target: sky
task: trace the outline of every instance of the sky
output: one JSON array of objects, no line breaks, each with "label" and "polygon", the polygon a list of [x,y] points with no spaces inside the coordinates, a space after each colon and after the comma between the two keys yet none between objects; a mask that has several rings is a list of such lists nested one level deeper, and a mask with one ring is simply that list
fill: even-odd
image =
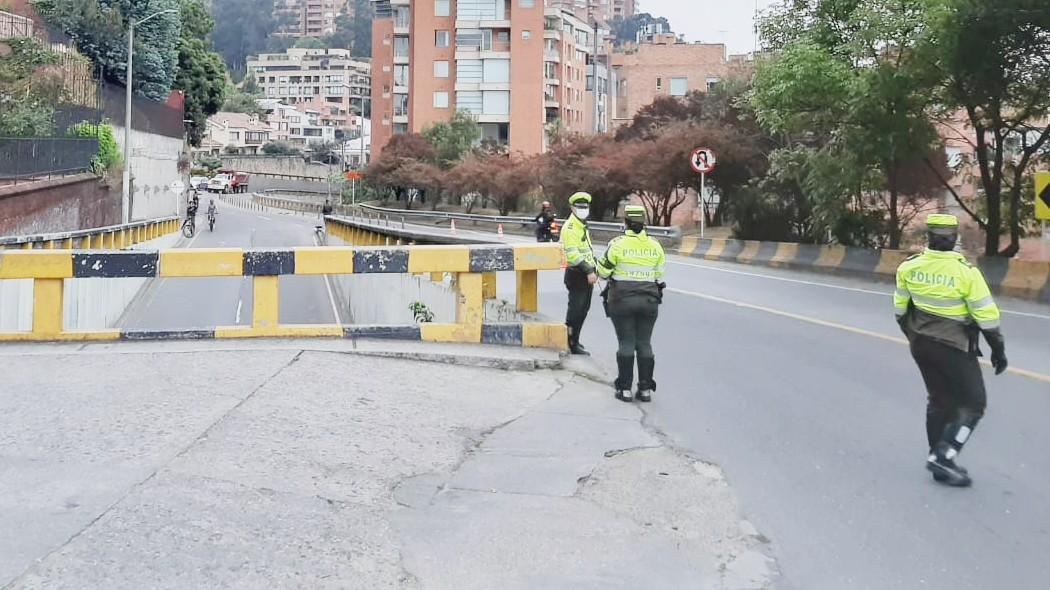
[{"label": "sky", "polygon": [[[754,15],[756,4],[755,0],[637,0],[636,12],[648,12],[656,16],[662,16],[667,18],[676,34],[684,34],[688,42],[699,41],[713,43],[725,43],[730,53],[746,53],[754,50],[755,45],[754,30]],[[763,9],[772,4],[774,0],[757,0],[759,10]]]}]

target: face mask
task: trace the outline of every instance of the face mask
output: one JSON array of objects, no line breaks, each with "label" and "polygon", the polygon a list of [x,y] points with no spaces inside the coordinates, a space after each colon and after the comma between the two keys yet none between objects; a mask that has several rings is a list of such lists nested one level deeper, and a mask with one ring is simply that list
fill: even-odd
[{"label": "face mask", "polygon": [[579,208],[577,207],[573,209],[575,216],[581,220],[587,220],[589,216],[589,208]]}]

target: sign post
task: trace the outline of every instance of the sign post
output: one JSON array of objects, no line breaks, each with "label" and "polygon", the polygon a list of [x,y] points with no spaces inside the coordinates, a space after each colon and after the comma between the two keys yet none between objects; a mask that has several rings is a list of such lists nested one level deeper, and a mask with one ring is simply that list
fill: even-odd
[{"label": "sign post", "polygon": [[700,190],[698,197],[698,209],[700,217],[700,237],[704,238],[706,219],[705,203],[706,181],[706,176],[714,170],[717,162],[716,155],[713,151],[707,148],[697,148],[691,153],[690,160],[690,164],[693,170],[699,174],[701,179]]},{"label": "sign post", "polygon": [[1050,172],[1041,172],[1036,174],[1035,181],[1035,214],[1037,219],[1041,220],[1042,239],[1041,252],[1043,259],[1050,259],[1050,253],[1048,253],[1048,246],[1050,246],[1050,233],[1048,233],[1048,220],[1050,220]]}]

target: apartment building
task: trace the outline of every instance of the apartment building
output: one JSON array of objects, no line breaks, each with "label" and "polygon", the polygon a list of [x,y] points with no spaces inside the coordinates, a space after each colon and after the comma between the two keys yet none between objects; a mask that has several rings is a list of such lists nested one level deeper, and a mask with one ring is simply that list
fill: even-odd
[{"label": "apartment building", "polygon": [[334,141],[343,134],[337,134],[337,128],[324,122],[321,111],[303,105],[293,106],[271,99],[264,99],[259,101],[259,105],[266,112],[266,121],[271,130],[271,140],[284,142],[299,148],[308,149],[312,143],[323,143]]},{"label": "apartment building", "polygon": [[339,130],[357,132],[360,120],[359,115],[366,111],[365,104],[371,93],[371,63],[351,57],[349,49],[306,49],[292,48],[282,53],[262,54],[248,58],[248,72],[255,76],[265,98],[279,101],[287,105],[297,105],[304,109],[318,112],[323,125]]},{"label": "apartment building", "polygon": [[547,5],[552,8],[564,9],[574,13],[581,18],[585,18],[589,21],[596,19],[603,23],[608,23],[616,19],[626,19],[636,14],[636,0],[547,0]]},{"label": "apartment building", "polygon": [[[372,92],[373,146],[379,152],[396,133],[420,132],[432,123],[449,120],[457,110],[467,111],[479,121],[484,139],[506,145],[510,151],[532,154],[544,151],[550,124],[574,131],[593,129],[593,95],[588,92],[590,59],[593,52],[593,30],[587,22],[570,11],[545,7],[544,0],[374,0]],[[609,87],[607,70],[599,72],[599,91]],[[607,96],[602,96],[599,104],[608,105]]]},{"label": "apartment building", "polygon": [[630,44],[616,50],[612,56],[612,67],[615,84],[615,104],[613,125],[618,126],[629,123],[640,108],[650,104],[659,96],[683,97],[695,90],[708,91],[731,75],[747,75],[751,70],[752,62],[748,56],[727,56],[725,44],[684,43],[671,34],[656,34],[648,43]]},{"label": "apartment building", "polygon": [[352,10],[352,3],[347,0],[276,0],[274,4],[274,15],[278,23],[278,28],[275,34],[280,36],[297,37],[319,37],[334,33],[337,27],[336,18],[342,13],[348,10]]},{"label": "apartment building", "polygon": [[226,112],[220,112],[208,118],[201,147],[193,150],[196,155],[208,154],[215,155],[230,153],[252,155],[260,153],[260,148],[271,140],[271,128],[267,123],[250,114]]}]

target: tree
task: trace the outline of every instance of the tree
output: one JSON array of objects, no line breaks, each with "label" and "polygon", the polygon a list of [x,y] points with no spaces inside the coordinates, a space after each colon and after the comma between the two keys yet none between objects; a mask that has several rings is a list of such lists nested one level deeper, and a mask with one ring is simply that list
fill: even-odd
[{"label": "tree", "polygon": [[354,24],[356,19],[346,12],[341,12],[335,19],[335,31],[321,39],[326,47],[344,49],[353,49],[355,38]]},{"label": "tree", "polygon": [[[990,3],[973,0],[930,0],[933,6],[928,19],[930,30],[929,41],[925,49],[943,77],[938,98],[949,109],[961,109],[974,132],[985,216],[953,192],[957,201],[986,233],[985,256],[1013,256],[1018,252],[1023,231],[1021,212],[1026,177],[1045,154],[1050,143],[1050,62],[1050,11],[1043,0],[1000,0]],[[1010,233],[1010,244],[1000,251],[1000,240],[1004,224]],[[1004,219],[1004,206],[1009,216]]]},{"label": "tree", "polygon": [[283,141],[273,141],[263,145],[261,149],[262,153],[269,155],[300,155],[303,153],[299,149]]},{"label": "tree", "polygon": [[217,112],[224,104],[226,88],[226,69],[221,57],[211,50],[211,44],[205,41],[215,25],[202,0],[182,0],[182,33],[179,43],[178,68],[173,88],[185,94],[185,118],[191,122],[186,124],[189,141],[194,146],[200,145],[207,118]]},{"label": "tree", "polygon": [[460,160],[474,149],[481,137],[481,129],[472,115],[465,111],[457,111],[449,122],[440,122],[429,126],[423,130],[423,136],[434,146],[438,162],[445,169],[451,168],[454,163]]},{"label": "tree", "polygon": [[59,56],[34,38],[11,38],[0,41],[0,99],[0,137],[46,137],[54,134],[54,105],[61,103],[65,97],[61,73],[53,69],[59,61]]},{"label": "tree", "polygon": [[248,56],[260,53],[267,48],[270,36],[276,30],[277,22],[274,16],[274,0],[213,0],[213,14],[219,15],[212,38],[219,53],[223,56],[228,68],[237,80],[246,72]]},{"label": "tree", "polygon": [[575,135],[566,137],[553,144],[535,166],[541,173],[541,187],[546,198],[551,201],[557,210],[565,212],[569,209],[568,198],[577,191],[588,191],[592,196],[591,210],[593,219],[601,221],[609,211],[616,211],[621,201],[629,196],[633,187],[628,184],[621,175],[612,172],[624,170],[624,148],[608,135]]},{"label": "tree", "polygon": [[316,37],[305,36],[307,37],[301,37],[296,41],[292,47],[304,49],[325,49],[329,47],[325,42]]},{"label": "tree", "polygon": [[410,191],[417,188],[418,182],[405,172],[406,166],[411,172],[411,167],[417,163],[431,164],[435,161],[436,155],[433,145],[422,135],[412,133],[395,135],[377,158],[370,162],[364,173],[366,179],[376,187],[393,193],[397,200],[404,199],[410,203]]},{"label": "tree", "polygon": [[353,34],[352,53],[356,57],[372,58],[372,30],[373,12],[370,0],[353,0],[354,4]]},{"label": "tree", "polygon": [[135,27],[134,90],[145,97],[157,100],[166,99],[175,81],[178,64],[182,22],[180,0],[35,0],[34,5],[45,20],[74,39],[79,50],[99,67],[105,79],[123,84],[126,80],[128,18],[140,20],[163,10],[174,10],[175,14],[163,14]]},{"label": "tree", "polygon": [[667,19],[663,17],[654,17],[648,13],[639,13],[632,16],[626,19],[619,17],[615,18],[611,24],[612,31],[615,38],[614,43],[618,46],[628,43],[636,42],[638,32],[643,28],[652,24],[662,24],[665,28],[665,32],[671,32],[671,28]]}]

